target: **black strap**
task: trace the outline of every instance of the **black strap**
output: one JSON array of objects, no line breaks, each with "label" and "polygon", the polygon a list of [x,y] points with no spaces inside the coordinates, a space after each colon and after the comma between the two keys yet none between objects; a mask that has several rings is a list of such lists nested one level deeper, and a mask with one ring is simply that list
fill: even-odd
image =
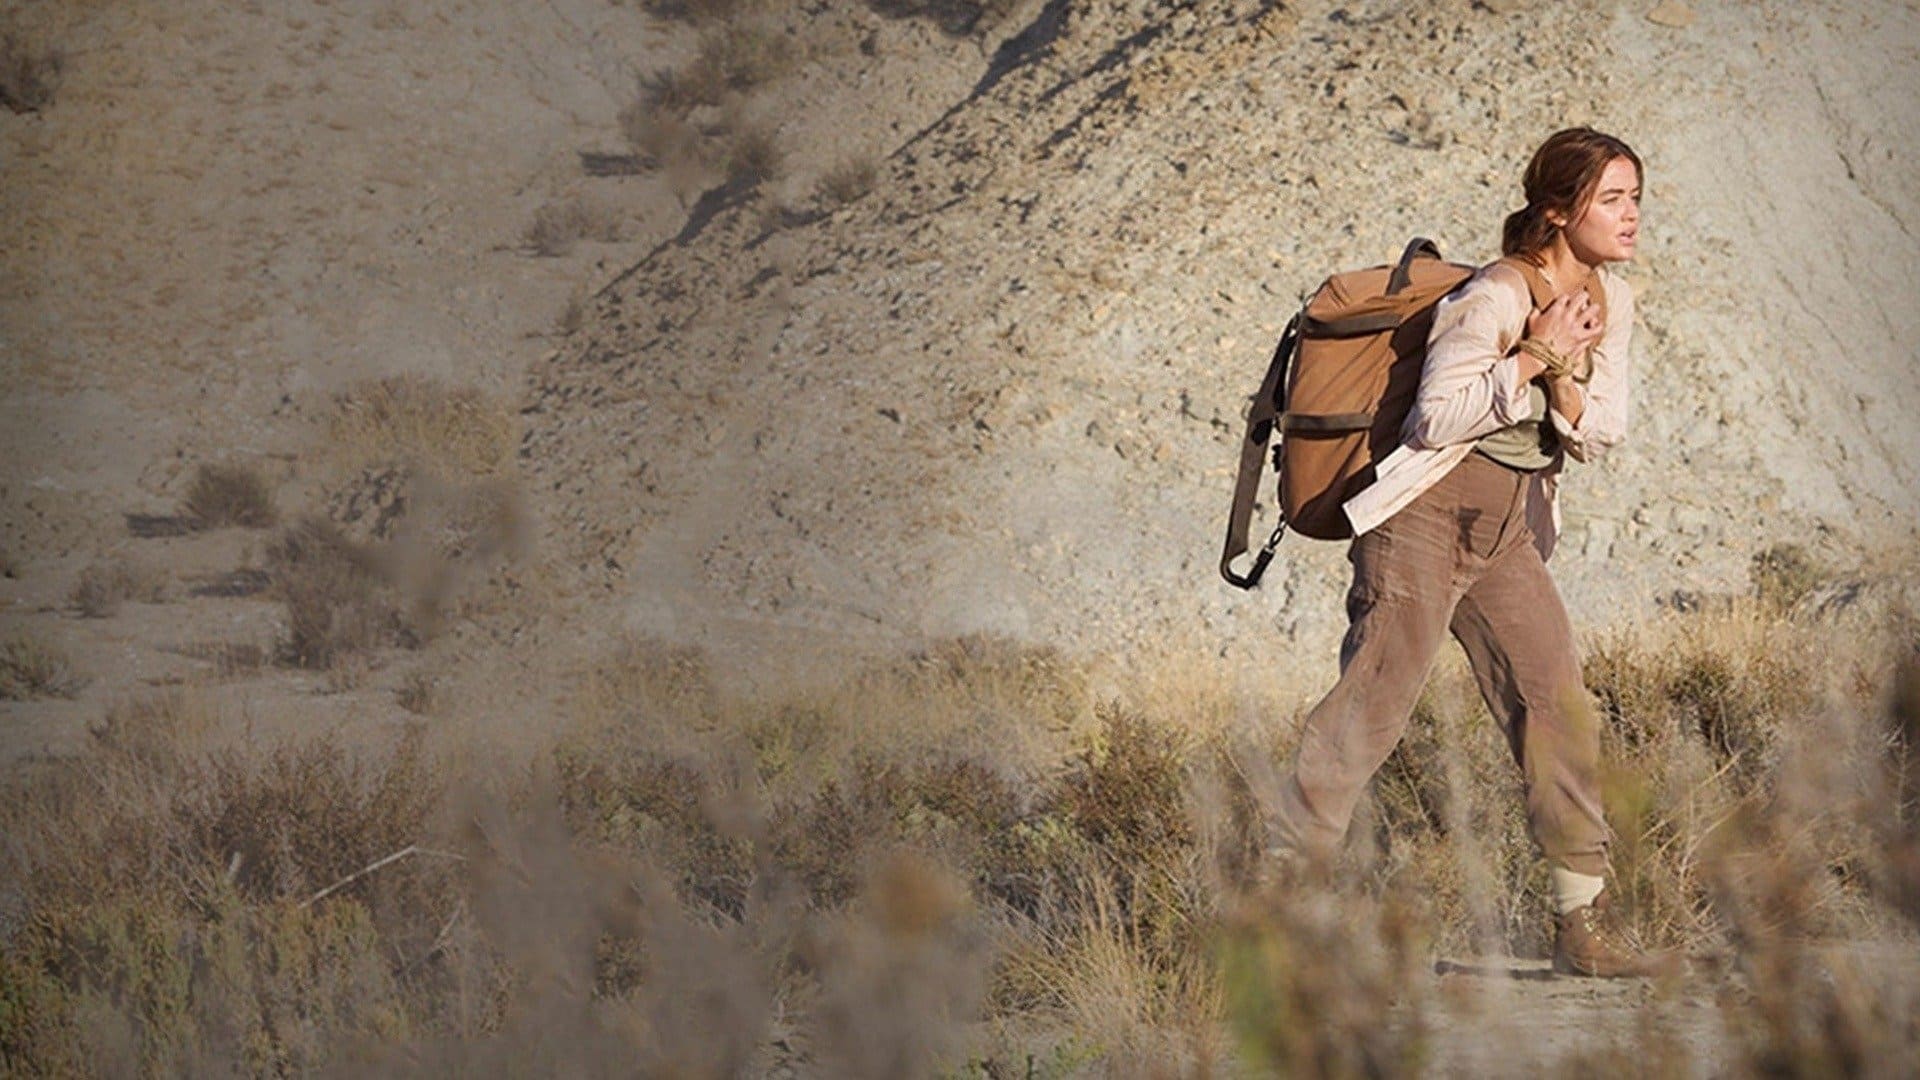
[{"label": "black strap", "polygon": [[1409,286],[1411,279],[1411,264],[1416,257],[1423,254],[1435,259],[1441,258],[1437,245],[1430,239],[1423,237],[1415,237],[1408,244],[1390,276],[1385,294],[1389,296],[1395,295]]},{"label": "black strap", "polygon": [[1371,412],[1360,412],[1333,414],[1297,414],[1289,412],[1281,415],[1278,424],[1282,431],[1296,431],[1322,433],[1333,432],[1348,432],[1371,428],[1376,415]]},{"label": "black strap", "polygon": [[1251,589],[1258,585],[1286,528],[1284,518],[1277,524],[1246,574],[1239,574],[1232,568],[1233,561],[1248,551],[1252,514],[1270,440],[1284,413],[1287,372],[1298,343],[1300,316],[1296,316],[1286,325],[1261,385],[1250,407],[1220,570],[1224,579],[1239,588]]}]

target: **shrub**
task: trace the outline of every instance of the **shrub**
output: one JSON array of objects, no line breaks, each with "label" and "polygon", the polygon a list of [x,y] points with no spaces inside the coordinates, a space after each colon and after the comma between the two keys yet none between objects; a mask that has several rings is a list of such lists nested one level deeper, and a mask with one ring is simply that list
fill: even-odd
[{"label": "shrub", "polygon": [[1762,604],[1776,611],[1784,611],[1792,608],[1802,599],[1826,582],[1830,575],[1816,563],[1802,545],[1791,543],[1777,543],[1754,555],[1750,567],[1750,576],[1755,594]]},{"label": "shrub", "polygon": [[524,245],[538,256],[555,257],[567,255],[582,238],[616,243],[622,236],[620,216],[610,208],[588,204],[578,199],[546,203],[538,209],[524,236]]},{"label": "shrub", "polygon": [[183,503],[184,516],[201,528],[232,526],[255,528],[271,527],[277,519],[270,486],[263,475],[254,467],[245,465],[202,464],[198,469]]},{"label": "shrub", "polygon": [[340,471],[350,474],[363,469],[421,465],[455,475],[492,475],[510,466],[517,436],[513,419],[505,408],[475,388],[449,386],[439,380],[419,375],[394,375],[355,384],[335,397],[328,433]]},{"label": "shrub", "polygon": [[769,128],[745,128],[733,136],[728,149],[725,165],[729,182],[756,186],[777,177],[784,155],[773,132]]},{"label": "shrub", "polygon": [[75,698],[88,680],[74,671],[68,658],[59,649],[22,634],[17,634],[0,642],[0,700],[27,700],[37,698]]},{"label": "shrub", "polygon": [[644,97],[621,110],[618,119],[622,134],[631,146],[645,157],[648,167],[659,168],[677,164],[704,165],[704,154],[700,133],[688,122]]},{"label": "shrub", "polygon": [[164,599],[167,585],[164,574],[125,559],[98,560],[87,565],[82,571],[69,595],[69,601],[84,617],[101,618],[113,615],[124,601],[131,600],[146,603],[157,603]]},{"label": "shrub", "polygon": [[398,602],[366,549],[345,538],[336,526],[321,518],[307,517],[286,532],[268,551],[269,570],[287,614],[287,632],[280,645],[280,660],[295,666],[319,670],[331,669],[354,655],[386,645],[414,644],[414,637],[401,618]]},{"label": "shrub", "polygon": [[821,177],[817,188],[820,198],[829,205],[842,205],[858,199],[869,192],[877,179],[878,167],[871,158],[856,158],[844,162],[830,170]]},{"label": "shrub", "polygon": [[162,775],[171,773],[180,762],[195,755],[218,724],[217,714],[207,701],[175,689],[155,695],[118,703],[109,708],[100,722],[88,730],[98,751],[117,760],[135,763],[145,770]]}]

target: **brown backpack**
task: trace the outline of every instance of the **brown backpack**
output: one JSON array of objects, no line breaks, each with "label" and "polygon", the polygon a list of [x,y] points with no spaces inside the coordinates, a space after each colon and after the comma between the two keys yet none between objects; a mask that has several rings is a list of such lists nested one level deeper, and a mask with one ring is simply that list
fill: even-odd
[{"label": "brown backpack", "polygon": [[[1373,481],[1375,466],[1399,445],[1402,426],[1417,393],[1436,304],[1477,271],[1475,267],[1445,262],[1430,239],[1415,238],[1396,263],[1336,274],[1326,279],[1285,329],[1250,411],[1220,571],[1227,582],[1249,590],[1257,585],[1286,529],[1317,539],[1347,539],[1353,534],[1341,505]],[[1246,574],[1236,573],[1231,563],[1248,551],[1251,519],[1268,444],[1276,428],[1283,434],[1274,452],[1282,516]],[[1522,260],[1508,259],[1526,278],[1535,310],[1550,302],[1554,293],[1537,270]],[[1589,294],[1604,305],[1598,274],[1588,281]]]},{"label": "brown backpack", "polygon": [[[1372,481],[1376,464],[1395,448],[1418,386],[1435,304],[1476,271],[1474,267],[1444,262],[1432,241],[1416,237],[1395,264],[1339,273],[1327,278],[1287,326],[1251,407],[1220,570],[1227,582],[1248,590],[1257,585],[1286,529],[1318,539],[1344,539],[1352,533],[1340,505]],[[1279,477],[1280,520],[1245,576],[1234,571],[1232,562],[1248,550],[1251,518],[1270,440],[1276,428],[1283,434],[1273,456]]]}]

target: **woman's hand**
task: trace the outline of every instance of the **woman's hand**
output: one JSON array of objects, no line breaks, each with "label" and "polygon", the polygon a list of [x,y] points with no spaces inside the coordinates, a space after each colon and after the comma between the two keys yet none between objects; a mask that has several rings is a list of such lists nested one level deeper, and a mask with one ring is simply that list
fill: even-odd
[{"label": "woman's hand", "polygon": [[[1577,364],[1603,334],[1605,328],[1599,309],[1583,289],[1557,298],[1545,308],[1530,315],[1527,324],[1527,337],[1540,341]],[[1518,356],[1522,381],[1530,381],[1546,369],[1544,363],[1523,350]]]}]

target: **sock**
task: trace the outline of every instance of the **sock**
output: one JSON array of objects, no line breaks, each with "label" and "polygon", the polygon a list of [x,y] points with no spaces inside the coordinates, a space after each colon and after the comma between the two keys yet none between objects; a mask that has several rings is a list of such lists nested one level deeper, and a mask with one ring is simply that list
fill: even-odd
[{"label": "sock", "polygon": [[1591,904],[1603,890],[1605,882],[1602,877],[1578,873],[1561,867],[1550,867],[1550,873],[1556,913],[1562,915]]}]

